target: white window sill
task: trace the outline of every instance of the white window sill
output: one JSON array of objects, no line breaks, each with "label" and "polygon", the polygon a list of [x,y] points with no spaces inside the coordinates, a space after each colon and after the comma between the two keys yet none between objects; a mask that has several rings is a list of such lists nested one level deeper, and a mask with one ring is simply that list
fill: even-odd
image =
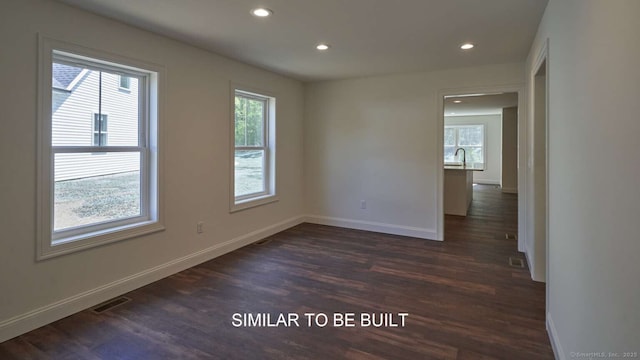
[{"label": "white window sill", "polygon": [[239,201],[232,200],[234,201],[230,207],[230,213],[232,213],[272,203],[279,201],[279,198],[275,195],[271,194],[267,194],[262,196],[249,198]]},{"label": "white window sill", "polygon": [[38,254],[38,260],[43,260],[107,244],[130,239],[160,231],[165,229],[163,225],[157,221],[152,220],[110,228],[55,240],[49,246],[45,246]]}]

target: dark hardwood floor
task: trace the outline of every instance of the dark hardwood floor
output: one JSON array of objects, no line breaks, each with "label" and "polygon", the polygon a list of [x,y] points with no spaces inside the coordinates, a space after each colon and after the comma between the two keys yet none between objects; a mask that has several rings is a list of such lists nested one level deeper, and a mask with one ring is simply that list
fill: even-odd
[{"label": "dark hardwood floor", "polygon": [[[249,246],[126,294],[131,301],[100,314],[87,310],[0,344],[0,359],[524,359],[553,359],[544,323],[545,285],[531,281],[526,269],[509,267],[508,257],[524,258],[516,249],[516,240],[505,240],[505,233],[516,233],[517,212],[516,195],[503,194],[492,186],[476,186],[470,215],[466,217],[446,216],[446,241],[440,242],[309,224],[303,224],[268,238],[264,244]],[[395,323],[400,323],[398,313],[408,313],[404,327],[361,327],[358,317],[354,327],[332,327],[332,313],[393,313]],[[300,313],[299,327],[233,327],[233,313],[269,313],[274,324],[279,313]],[[303,313],[323,313],[330,316],[327,327],[308,327]]]}]

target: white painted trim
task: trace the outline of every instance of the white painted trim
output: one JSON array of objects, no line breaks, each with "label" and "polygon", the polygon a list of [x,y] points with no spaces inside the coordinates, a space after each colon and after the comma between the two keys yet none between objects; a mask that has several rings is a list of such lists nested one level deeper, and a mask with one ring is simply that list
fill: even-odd
[{"label": "white painted trim", "polygon": [[306,215],[306,222],[316,224],[333,226],[345,228],[361,230],[397,235],[405,236],[438,241],[437,234],[433,229],[421,228],[398,225],[385,223],[365,221],[359,220],[312,215]]},{"label": "white painted trim", "polygon": [[[529,80],[532,86],[530,88],[533,92],[531,100],[533,100],[532,107],[533,118],[529,120],[532,122],[532,129],[535,129],[535,81],[536,75],[544,63],[545,67],[545,132],[544,136],[545,154],[545,222],[545,260],[545,279],[537,279],[538,275],[534,273],[534,268],[530,267],[532,279],[546,283],[546,309],[548,310],[550,291],[549,276],[550,272],[549,267],[550,263],[549,258],[549,161],[549,117],[550,99],[549,92],[550,88],[549,73],[549,38],[546,38],[542,47],[539,50],[532,64],[529,75]],[[535,133],[527,135],[533,140],[534,144],[528,144],[527,151],[534,149],[536,140]],[[535,226],[535,208],[533,208],[534,214],[530,214],[526,220],[531,222],[529,226]],[[535,243],[537,236],[526,241],[535,248]],[[533,172],[534,164],[528,162],[527,170]],[[535,151],[527,156],[527,158],[535,159]],[[533,261],[542,254],[536,254],[534,250],[534,257]],[[534,184],[527,184],[527,186],[534,186]],[[533,198],[527,201],[535,201]],[[526,251],[531,251],[528,247]]]},{"label": "white painted trim", "polygon": [[278,196],[268,194],[258,197],[245,199],[244,201],[238,202],[231,206],[230,213],[232,213],[256,207],[280,201]]},{"label": "white painted trim", "polygon": [[530,274],[531,279],[535,281],[534,276],[535,271],[534,273],[535,264],[532,262],[529,254],[531,252],[529,248],[525,246],[525,251],[523,251],[524,254],[529,268]]},{"label": "white painted trim", "polygon": [[490,180],[482,179],[480,180],[475,180],[472,182],[476,184],[489,185],[500,185],[500,181],[498,180]]},{"label": "white painted trim", "polygon": [[[272,203],[278,201],[277,180],[277,167],[276,163],[277,155],[277,96],[276,92],[270,90],[260,89],[231,81],[229,83],[229,117],[230,121],[229,132],[229,149],[230,153],[229,168],[230,179],[229,186],[229,212],[232,213],[255,207]],[[265,168],[265,191],[261,193],[248,195],[244,197],[236,198],[235,193],[235,100],[237,91],[243,93],[248,97],[254,97],[261,100],[266,100],[267,104],[267,112],[264,124],[264,137],[266,141],[266,146],[262,148],[265,152],[266,159],[264,160]]]},{"label": "white painted trim", "polygon": [[565,360],[565,354],[562,348],[561,343],[557,335],[558,334],[550,314],[551,313],[547,312],[546,316],[547,322],[546,320],[547,329],[552,349],[554,353],[554,357],[559,360]]},{"label": "white painted trim", "polygon": [[518,193],[518,189],[516,188],[504,188],[503,186],[502,191],[504,193],[509,193],[516,194]]},{"label": "white painted trim", "polygon": [[68,316],[115,297],[126,293],[171,275],[215,258],[297,225],[302,223],[306,219],[302,216],[298,216],[286,220],[215,245],[129,276],[44,306],[0,322],[0,343],[17,336]]},{"label": "white painted trim", "polygon": [[[158,100],[163,94],[162,84],[165,78],[165,68],[161,65],[130,58],[122,55],[92,48],[88,46],[55,39],[38,33],[38,53],[37,144],[36,233],[36,257],[37,261],[118,241],[131,239],[142,235],[164,230],[163,219],[162,164],[163,158],[162,130],[163,102]],[[52,118],[51,105],[52,64],[53,60],[82,64],[88,68],[112,70],[118,73],[131,74],[137,76],[145,88],[139,104],[141,117],[145,122],[140,124],[140,129],[145,135],[145,143],[142,150],[131,147],[135,151],[139,151],[142,158],[140,171],[143,178],[141,191],[143,215],[139,217],[84,226],[55,233],[52,220],[54,211],[53,196],[54,172],[53,155],[55,151],[51,144]],[[83,147],[76,147],[75,151],[80,151]],[[91,146],[88,150],[99,148]]]},{"label": "white painted trim", "polygon": [[524,254],[528,264],[530,272],[530,276],[533,281],[540,282],[545,282],[545,279],[541,279],[537,277],[536,266],[535,262],[532,260],[535,260],[530,257],[531,252],[532,254],[532,249],[530,249],[528,245],[525,248]]}]

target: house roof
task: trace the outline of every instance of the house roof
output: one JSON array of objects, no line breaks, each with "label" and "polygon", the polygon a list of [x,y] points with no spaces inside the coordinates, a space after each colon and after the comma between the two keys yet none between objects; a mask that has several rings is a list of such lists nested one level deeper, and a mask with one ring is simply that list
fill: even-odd
[{"label": "house roof", "polygon": [[78,76],[79,76],[83,69],[81,68],[71,66],[57,63],[53,63],[52,74],[52,87],[55,89],[70,91],[70,86]]}]

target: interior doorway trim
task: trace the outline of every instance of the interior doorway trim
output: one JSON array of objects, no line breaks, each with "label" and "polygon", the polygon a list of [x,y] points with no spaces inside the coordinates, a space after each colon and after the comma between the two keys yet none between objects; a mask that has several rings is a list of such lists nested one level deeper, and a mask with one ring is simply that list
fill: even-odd
[{"label": "interior doorway trim", "polygon": [[436,202],[437,206],[436,217],[436,228],[437,240],[444,240],[444,143],[444,101],[445,97],[471,94],[482,94],[491,95],[510,92],[518,94],[518,209],[519,213],[518,222],[518,251],[524,251],[524,239],[522,231],[525,224],[521,222],[520,214],[525,208],[525,204],[522,196],[524,185],[521,173],[522,167],[521,160],[527,145],[522,143],[526,138],[526,117],[527,113],[526,109],[525,84],[501,84],[478,87],[474,87],[443,89],[438,91],[436,102],[437,104],[437,149],[436,153],[437,175],[437,193]]},{"label": "interior doorway trim", "polygon": [[[544,232],[544,275],[540,276],[532,273],[532,278],[537,281],[542,281],[546,283],[547,289],[547,296],[548,298],[549,276],[549,218],[549,159],[549,82],[549,39],[547,38],[537,53],[530,69],[529,80],[532,85],[531,92],[532,96],[530,100],[533,104],[530,113],[533,116],[531,120],[535,126],[534,122],[538,120],[538,115],[535,108],[536,79],[542,71],[544,75],[544,102],[545,106],[544,113],[545,128],[544,141],[545,183],[544,203],[545,201],[544,216],[545,227]],[[539,139],[535,139],[535,134],[531,135],[534,142],[534,146],[539,143]],[[539,237],[535,236],[531,241],[539,241]],[[539,263],[538,259],[531,260]],[[535,243],[531,246],[537,246]],[[537,257],[541,254],[535,254]]]}]

